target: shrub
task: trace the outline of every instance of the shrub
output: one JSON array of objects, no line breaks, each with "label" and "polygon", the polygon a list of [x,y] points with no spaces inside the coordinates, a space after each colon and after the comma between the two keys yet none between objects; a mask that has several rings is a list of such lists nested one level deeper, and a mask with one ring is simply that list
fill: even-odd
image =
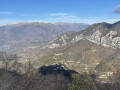
[{"label": "shrub", "polygon": [[95,88],[93,82],[91,78],[88,74],[84,73],[83,74],[79,75],[81,74],[75,74],[72,76],[73,80],[71,85],[70,85],[68,90],[95,90]]}]

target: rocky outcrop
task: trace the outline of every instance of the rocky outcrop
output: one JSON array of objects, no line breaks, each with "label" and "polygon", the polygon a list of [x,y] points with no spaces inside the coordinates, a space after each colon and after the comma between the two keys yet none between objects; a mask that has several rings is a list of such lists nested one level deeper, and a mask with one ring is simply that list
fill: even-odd
[{"label": "rocky outcrop", "polygon": [[114,37],[116,34],[117,36],[117,31],[112,31],[108,32],[105,36],[101,37],[102,33],[101,33],[98,31],[97,31],[91,35],[87,37],[88,40],[98,44],[100,44],[106,47],[119,48],[120,48],[120,37],[116,37],[118,36]]},{"label": "rocky outcrop", "polygon": [[59,37],[51,43],[48,44],[48,48],[54,47],[52,48],[54,48],[67,45],[69,43],[74,43],[81,40],[86,39],[94,43],[101,45],[105,47],[111,47],[115,49],[118,48],[120,48],[120,39],[119,30],[113,29],[116,28],[113,23],[113,26],[112,24],[100,23],[100,24],[96,24],[91,26],[84,30],[76,33],[73,33],[73,34],[69,36],[66,34],[62,35],[64,36]]},{"label": "rocky outcrop", "polygon": [[101,42],[100,43],[101,39],[102,38],[100,38],[102,34],[98,29],[97,31],[96,31],[92,34],[86,37],[86,39],[87,39],[92,42],[100,44]]}]

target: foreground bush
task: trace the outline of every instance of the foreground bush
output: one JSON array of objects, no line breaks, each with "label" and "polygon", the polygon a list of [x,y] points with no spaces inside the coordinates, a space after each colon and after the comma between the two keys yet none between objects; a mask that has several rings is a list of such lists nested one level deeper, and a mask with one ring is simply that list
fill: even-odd
[{"label": "foreground bush", "polygon": [[[113,78],[114,78],[112,83],[103,83],[99,82],[94,79],[95,75],[91,75],[86,73],[78,74],[76,71],[72,70],[68,70],[64,69],[61,65],[51,65],[49,66],[43,66],[37,70],[28,68],[26,73],[22,74],[20,74],[15,71],[10,71],[6,69],[0,69],[0,90],[120,90],[120,73],[118,72],[115,74]],[[30,66],[30,65],[31,64],[27,65]]]},{"label": "foreground bush", "polygon": [[72,76],[73,80],[72,79],[72,84],[70,85],[68,90],[95,90],[95,87],[93,82],[91,78],[88,74],[84,73],[83,74],[79,75],[81,74],[75,74]]}]

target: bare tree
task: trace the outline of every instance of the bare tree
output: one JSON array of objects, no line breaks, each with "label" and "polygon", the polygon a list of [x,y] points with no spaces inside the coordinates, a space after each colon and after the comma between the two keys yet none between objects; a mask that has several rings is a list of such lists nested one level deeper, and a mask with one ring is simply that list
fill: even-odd
[{"label": "bare tree", "polygon": [[17,66],[17,62],[18,58],[17,55],[12,53],[13,54],[8,54],[4,52],[1,52],[0,50],[0,60],[2,64],[2,68],[7,69],[5,70],[9,70],[13,69],[11,70],[16,70]]}]

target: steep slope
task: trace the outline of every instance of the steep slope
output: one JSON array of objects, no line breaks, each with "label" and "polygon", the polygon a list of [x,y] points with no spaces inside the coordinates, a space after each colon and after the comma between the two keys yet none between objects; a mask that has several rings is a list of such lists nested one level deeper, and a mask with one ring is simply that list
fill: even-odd
[{"label": "steep slope", "polygon": [[82,31],[73,33],[67,33],[59,37],[52,41],[47,45],[46,46],[46,47],[51,48],[59,47],[60,46],[64,46],[70,43],[74,43],[80,40],[85,40],[85,39],[97,44],[102,45],[106,47],[119,48],[120,48],[120,22],[119,22],[112,24],[104,23],[104,22],[102,23],[94,24],[90,26],[86,29]]},{"label": "steep slope", "polygon": [[66,25],[59,23],[54,23],[56,24],[50,23],[39,22],[35,22],[33,23],[21,23],[8,25],[2,26],[0,26],[0,49],[7,50],[11,50],[18,49],[24,47],[33,46],[35,46],[33,45],[38,46],[47,42],[51,40],[57,36],[62,34],[68,31],[72,31],[71,30],[75,31],[83,29],[87,27],[89,25],[87,24],[77,23],[77,26],[76,24],[68,23],[64,24]]}]

